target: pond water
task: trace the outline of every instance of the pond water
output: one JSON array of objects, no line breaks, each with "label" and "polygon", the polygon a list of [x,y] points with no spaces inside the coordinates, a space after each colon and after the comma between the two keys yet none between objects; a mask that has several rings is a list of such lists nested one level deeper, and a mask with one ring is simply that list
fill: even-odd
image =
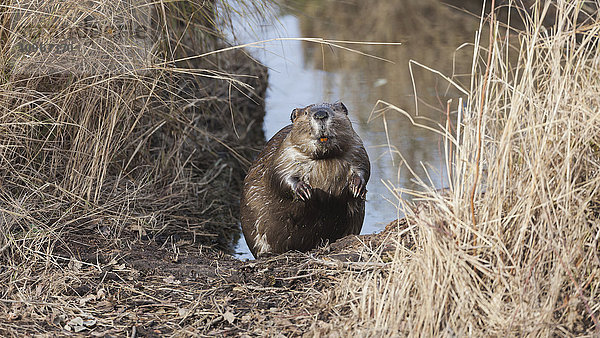
[{"label": "pond water", "polygon": [[[412,77],[408,60],[413,60],[439,71],[465,87],[469,87],[469,73],[472,60],[472,45],[464,43],[473,42],[479,20],[436,0],[374,0],[370,1],[356,0],[324,1],[296,1],[274,11],[269,19],[258,19],[258,15],[240,10],[240,16],[234,18],[231,37],[235,45],[274,39],[278,39],[249,47],[250,53],[269,68],[269,86],[266,99],[266,114],[263,126],[267,140],[288,123],[291,110],[314,103],[342,101],[348,108],[355,129],[362,138],[370,157],[372,173],[369,183],[363,234],[381,231],[387,224],[403,215],[398,207],[399,201],[389,190],[390,185],[407,189],[419,189],[407,165],[418,175],[427,180],[423,167],[427,167],[433,185],[437,188],[444,187],[442,144],[437,134],[412,125],[406,116],[391,110],[385,111],[386,133],[383,116],[373,119],[386,105],[376,102],[383,100],[401,108],[411,115],[431,119],[428,125],[445,124],[447,99],[454,99],[454,110],[461,94],[439,75],[413,64]],[[315,37],[332,40],[402,43],[401,45],[368,45],[335,43],[360,52],[353,52],[329,45],[287,38],[311,38]],[[239,258],[253,258],[242,237],[236,249]],[[404,165],[399,155],[389,150],[396,150],[405,160]],[[410,199],[411,195],[405,194],[401,198]],[[359,53],[365,53],[379,58],[369,57]],[[415,101],[415,89],[419,99]]]}]

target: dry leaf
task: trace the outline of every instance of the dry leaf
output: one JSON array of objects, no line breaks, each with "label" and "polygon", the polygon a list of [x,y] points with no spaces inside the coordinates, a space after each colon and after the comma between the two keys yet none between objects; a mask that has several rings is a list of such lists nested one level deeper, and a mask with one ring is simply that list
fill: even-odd
[{"label": "dry leaf", "polygon": [[100,300],[105,298],[106,294],[106,292],[104,288],[102,288],[97,291],[96,296],[97,300]]},{"label": "dry leaf", "polygon": [[124,265],[126,264],[118,264],[120,265],[115,265],[113,268],[113,270],[124,270],[126,266]]},{"label": "dry leaf", "polygon": [[230,311],[228,311],[223,314],[223,318],[230,324],[232,324],[235,320],[235,315]]},{"label": "dry leaf", "polygon": [[64,329],[68,331],[79,332],[80,332],[86,329],[86,328],[83,323],[84,323],[84,320],[80,317],[79,316],[72,319],[65,325]]},{"label": "dry leaf", "polygon": [[97,322],[95,318],[91,318],[83,321],[83,325],[87,327],[91,327],[95,326]]},{"label": "dry leaf", "polygon": [[189,310],[185,308],[179,308],[178,311],[178,315],[181,317],[185,317],[187,314],[188,316]]},{"label": "dry leaf", "polygon": [[97,322],[96,319],[88,315],[87,316],[85,320],[81,317],[79,316],[72,319],[64,326],[64,329],[68,331],[72,331],[77,333],[92,327],[96,325]]},{"label": "dry leaf", "polygon": [[80,261],[73,258],[72,257],[68,264],[68,267],[74,271],[78,272],[81,270],[83,263]]},{"label": "dry leaf", "polygon": [[80,306],[85,306],[87,302],[91,301],[95,301],[97,299],[96,295],[90,294],[80,299],[79,302]]},{"label": "dry leaf", "polygon": [[181,284],[181,281],[174,279],[176,278],[172,275],[169,276],[163,279],[163,280],[165,283],[179,285],[177,284]]}]

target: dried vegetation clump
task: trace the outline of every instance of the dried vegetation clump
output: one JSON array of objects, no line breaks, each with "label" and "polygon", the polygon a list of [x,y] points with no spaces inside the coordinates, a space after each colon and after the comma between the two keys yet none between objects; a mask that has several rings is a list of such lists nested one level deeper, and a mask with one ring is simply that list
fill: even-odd
[{"label": "dried vegetation clump", "polygon": [[[399,333],[418,336],[509,335],[600,335],[600,207],[600,49],[599,45],[600,21],[597,6],[581,1],[540,2],[524,14],[525,30],[515,31],[490,18],[492,30],[489,43],[476,43],[471,92],[464,104],[458,103],[457,123],[447,123],[444,134],[448,190],[434,191],[426,178],[418,179],[426,189],[425,193],[397,189],[395,193],[413,193],[421,200],[419,207],[406,207],[408,228],[398,232],[398,239],[409,238],[415,243],[412,248],[399,244],[392,260],[381,269],[360,274],[350,274],[336,286],[334,300],[348,312],[324,330],[332,334],[346,327],[363,335],[392,335]],[[550,8],[556,14],[550,27],[542,27],[541,23]]]},{"label": "dried vegetation clump", "polygon": [[[101,283],[107,276],[102,267],[112,266],[139,242],[173,248],[188,245],[201,250],[208,247],[228,251],[239,234],[237,219],[240,186],[248,161],[264,141],[261,128],[266,80],[266,70],[239,50],[209,55],[204,54],[226,47],[214,27],[221,20],[213,1],[195,2],[184,1],[147,3],[133,1],[61,2],[45,1],[23,2],[10,1],[0,4],[0,289],[0,332],[30,333],[53,329],[64,330],[68,320],[81,317],[80,327],[89,329],[92,313],[83,314],[77,302],[90,294],[104,299]],[[133,39],[138,29],[143,29],[143,39]],[[80,289],[82,285],[97,285],[89,290]],[[101,263],[97,258],[106,255],[111,258]],[[117,6],[134,4],[126,10]]]}]

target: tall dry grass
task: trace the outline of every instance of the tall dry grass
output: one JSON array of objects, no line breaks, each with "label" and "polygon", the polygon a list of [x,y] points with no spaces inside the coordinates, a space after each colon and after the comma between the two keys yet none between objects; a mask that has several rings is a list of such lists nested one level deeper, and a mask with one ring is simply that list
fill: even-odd
[{"label": "tall dry grass", "polygon": [[[261,101],[266,86],[264,70],[239,52],[201,57],[204,53],[225,47],[215,24],[225,19],[226,13],[215,11],[215,1],[100,1],[92,2],[70,1],[5,1],[0,4],[0,287],[0,313],[9,314],[13,306],[28,307],[30,313],[47,314],[49,309],[67,305],[52,305],[59,295],[72,290],[85,276],[67,266],[70,259],[82,260],[112,246],[120,248],[137,239],[215,247],[226,249],[239,234],[236,215],[239,188],[253,145],[262,142],[262,133],[251,129],[262,122]],[[44,50],[20,52],[18,43],[41,46],[50,43],[84,45],[81,53],[52,54]],[[133,39],[135,24],[146,29],[147,39]],[[124,40],[105,32],[94,31],[97,27],[124,34]]]},{"label": "tall dry grass", "polygon": [[[407,191],[398,186],[393,190],[401,203],[403,194],[413,194],[422,201],[417,205],[404,205],[409,227],[399,230],[398,247],[391,262],[375,254],[369,258],[383,264],[382,268],[348,275],[335,291],[333,308],[341,317],[329,330],[351,330],[362,335],[374,336],[404,334],[412,336],[511,336],[520,335],[547,336],[600,335],[600,193],[600,18],[597,11],[582,12],[591,5],[584,1],[553,1],[536,4],[524,17],[526,28],[522,31],[504,30],[500,22],[493,20],[490,45],[480,33],[475,41],[472,84],[468,95],[455,112],[458,123],[443,126],[448,190],[436,191],[427,177],[418,178],[426,192]],[[552,27],[543,27],[541,23],[549,9],[556,12]],[[401,108],[390,106],[392,110],[403,112]]]}]

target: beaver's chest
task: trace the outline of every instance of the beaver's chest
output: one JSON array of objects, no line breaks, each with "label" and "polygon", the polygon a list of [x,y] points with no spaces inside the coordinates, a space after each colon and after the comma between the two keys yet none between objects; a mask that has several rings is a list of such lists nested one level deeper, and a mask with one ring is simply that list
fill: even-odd
[{"label": "beaver's chest", "polygon": [[335,159],[327,159],[313,160],[302,163],[299,164],[301,176],[300,177],[314,189],[320,190],[328,194],[335,196],[341,196],[348,184],[351,173],[350,163],[337,158]]}]

